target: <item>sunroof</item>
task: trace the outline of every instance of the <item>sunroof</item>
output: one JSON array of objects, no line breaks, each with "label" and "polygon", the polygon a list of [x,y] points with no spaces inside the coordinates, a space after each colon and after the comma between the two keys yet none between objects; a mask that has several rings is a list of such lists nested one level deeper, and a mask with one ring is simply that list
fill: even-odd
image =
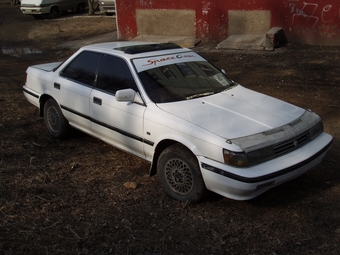
[{"label": "sunroof", "polygon": [[183,48],[182,47],[176,44],[172,43],[160,43],[158,44],[151,44],[139,45],[131,46],[116,48],[116,50],[120,50],[123,51],[128,54],[135,54],[148,52],[164,50],[177,49]]}]

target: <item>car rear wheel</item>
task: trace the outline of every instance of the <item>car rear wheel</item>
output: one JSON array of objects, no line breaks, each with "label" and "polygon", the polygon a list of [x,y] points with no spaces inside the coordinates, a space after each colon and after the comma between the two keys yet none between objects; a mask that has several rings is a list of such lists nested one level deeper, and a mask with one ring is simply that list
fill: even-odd
[{"label": "car rear wheel", "polygon": [[168,195],[173,198],[181,201],[185,201],[193,203],[199,202],[204,196],[206,192],[206,188],[202,177],[196,157],[185,147],[177,144],[176,144],[165,149],[160,155],[157,166],[160,181],[162,186]]},{"label": "car rear wheel", "polygon": [[56,138],[60,138],[65,137],[68,131],[69,127],[68,121],[66,119],[63,115],[57,103],[54,99],[50,98],[46,102],[44,106],[44,120],[47,128],[51,135]]}]

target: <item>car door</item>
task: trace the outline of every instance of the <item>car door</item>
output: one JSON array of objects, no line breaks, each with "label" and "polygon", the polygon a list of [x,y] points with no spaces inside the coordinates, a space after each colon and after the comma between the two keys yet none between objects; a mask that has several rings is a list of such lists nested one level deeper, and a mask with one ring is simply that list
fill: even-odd
[{"label": "car door", "polygon": [[102,56],[102,55],[94,52],[84,51],[79,54],[64,68],[60,71],[59,76],[54,83],[54,88],[60,90],[58,101],[62,110],[64,115],[71,125],[75,126],[80,129],[87,132],[91,132],[90,112],[89,110],[90,94],[93,88],[99,62]]},{"label": "car door", "polygon": [[144,158],[144,149],[143,118],[146,107],[144,105],[130,102],[118,102],[115,97],[116,90],[131,88],[137,92],[138,90],[130,70],[125,60],[114,56],[104,55],[101,61],[98,72],[96,84],[90,95],[90,111],[92,122],[92,126],[93,132],[101,138],[116,146]]}]

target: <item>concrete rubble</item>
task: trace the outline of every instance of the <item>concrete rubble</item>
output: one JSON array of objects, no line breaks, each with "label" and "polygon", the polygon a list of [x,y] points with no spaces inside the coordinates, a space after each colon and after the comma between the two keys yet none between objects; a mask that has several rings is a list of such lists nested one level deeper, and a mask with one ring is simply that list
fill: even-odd
[{"label": "concrete rubble", "polygon": [[216,49],[251,50],[260,50],[271,51],[279,47],[283,46],[287,44],[287,40],[285,36],[282,28],[278,27],[273,27],[265,35],[261,34],[238,34],[229,36],[228,38],[217,45]]}]

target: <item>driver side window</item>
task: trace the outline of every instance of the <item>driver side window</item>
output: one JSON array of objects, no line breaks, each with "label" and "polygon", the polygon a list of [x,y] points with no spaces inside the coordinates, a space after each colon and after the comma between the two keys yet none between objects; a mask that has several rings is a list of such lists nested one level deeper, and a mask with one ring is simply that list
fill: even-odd
[{"label": "driver side window", "polygon": [[107,92],[113,94],[118,90],[130,88],[135,89],[133,90],[138,91],[137,87],[130,71],[127,64],[123,59],[108,55],[104,55],[101,61],[98,73],[96,84],[96,88]]}]

